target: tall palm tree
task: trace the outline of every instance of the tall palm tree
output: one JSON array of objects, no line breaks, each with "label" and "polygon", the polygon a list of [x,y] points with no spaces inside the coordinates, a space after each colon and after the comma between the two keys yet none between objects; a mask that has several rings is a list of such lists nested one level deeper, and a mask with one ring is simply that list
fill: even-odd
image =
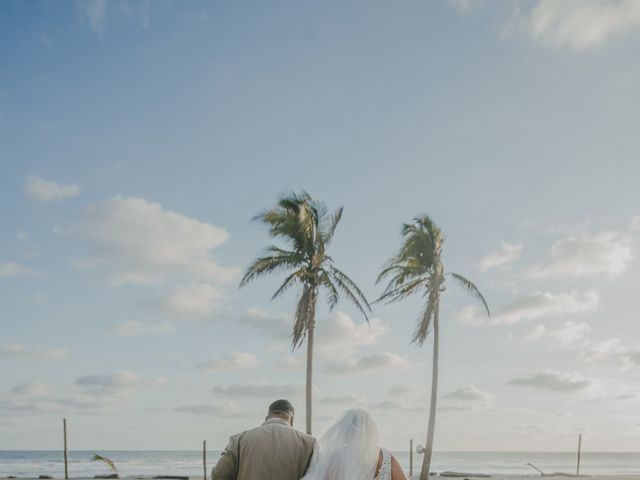
[{"label": "tall palm tree", "polygon": [[421,347],[433,327],[433,350],[432,381],[427,436],[420,480],[429,480],[430,466],[433,446],[437,399],[439,342],[439,307],[441,294],[445,291],[445,283],[448,278],[481,301],[489,316],[490,312],[486,301],[475,284],[455,272],[445,273],[441,257],[445,235],[429,216],[425,215],[414,218],[411,223],[404,224],[402,230],[402,245],[397,255],[390,259],[379,275],[377,282],[388,279],[388,283],[379,300],[389,303],[405,299],[413,294],[420,294],[426,298],[426,303],[417,323],[411,342]]},{"label": "tall palm tree", "polygon": [[285,249],[272,245],[267,247],[263,254],[250,265],[240,283],[241,287],[260,276],[275,273],[289,273],[284,281],[272,296],[272,300],[278,297],[292,286],[300,287],[292,336],[292,350],[301,346],[306,337],[307,343],[306,388],[306,432],[312,434],[312,402],[313,356],[316,304],[320,290],[325,290],[330,310],[336,307],[341,295],[355,305],[368,321],[367,311],[371,311],[368,301],[357,285],[345,274],[334,266],[333,260],[326,251],[332,240],[342,215],[342,207],[331,214],[323,202],[312,199],[305,191],[282,196],[276,206],[257,215],[254,219],[267,226],[272,237],[284,240],[287,245]]}]

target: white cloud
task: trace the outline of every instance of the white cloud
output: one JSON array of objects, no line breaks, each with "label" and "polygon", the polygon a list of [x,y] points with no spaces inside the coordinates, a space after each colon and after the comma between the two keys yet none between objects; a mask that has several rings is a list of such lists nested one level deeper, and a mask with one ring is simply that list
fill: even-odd
[{"label": "white cloud", "polygon": [[76,0],[76,6],[81,16],[90,26],[94,31],[101,34],[103,30],[107,12],[107,0]]},{"label": "white cloud", "polygon": [[572,347],[584,344],[591,330],[590,324],[583,322],[577,322],[565,321],[562,325],[555,327],[548,327],[541,324],[536,326],[526,335],[525,339],[530,340],[534,340],[547,339],[563,347]]},{"label": "white cloud", "polygon": [[74,384],[87,390],[85,392],[95,395],[111,397],[127,397],[137,389],[144,386],[156,385],[164,383],[164,379],[161,378],[157,379],[146,378],[132,372],[126,371],[108,375],[102,374],[94,374],[78,378]]},{"label": "white cloud", "polygon": [[489,269],[508,264],[518,259],[523,251],[523,244],[512,245],[507,243],[502,243],[501,247],[499,250],[492,252],[487,255],[480,261],[479,266],[482,271],[485,271]]},{"label": "white cloud", "polygon": [[336,375],[346,375],[359,373],[378,372],[385,369],[398,368],[406,368],[411,365],[405,358],[390,352],[383,352],[383,353],[367,355],[359,358],[349,358],[342,360],[328,361],[323,364],[324,370],[328,373]]},{"label": "white cloud", "polygon": [[634,233],[640,232],[640,216],[634,216],[631,221],[630,224],[629,230]]},{"label": "white cloud", "polygon": [[620,0],[616,1],[602,0],[540,0],[536,7],[532,11],[528,20],[531,38],[555,47],[569,47],[577,51],[585,50],[602,44],[612,37],[640,30],[640,3],[636,0]]},{"label": "white cloud", "polygon": [[53,399],[15,395],[10,394],[0,398],[0,411],[8,411],[13,414],[20,413],[25,413],[29,414],[38,413],[54,413],[69,412],[74,406],[70,404],[65,405],[57,399]]},{"label": "white cloud", "polygon": [[122,407],[122,403],[128,401],[133,393],[139,388],[162,383],[164,379],[147,379],[130,372],[123,372],[111,375],[91,375],[77,379],[73,388],[64,385],[64,396],[54,394],[50,385],[38,380],[34,380],[16,385],[5,395],[0,395],[0,411],[6,411],[25,414],[44,413],[103,412],[107,410],[119,411]]},{"label": "white cloud", "polygon": [[443,403],[440,408],[449,411],[460,411],[484,409],[492,406],[496,397],[493,394],[486,392],[475,386],[471,386],[459,388],[442,395]]},{"label": "white cloud", "polygon": [[527,376],[511,379],[507,383],[508,385],[522,387],[529,387],[556,392],[567,393],[571,393],[585,390],[593,387],[597,384],[596,380],[585,377],[576,372],[560,372],[552,370],[546,370],[545,372],[533,374]]},{"label": "white cloud", "polygon": [[328,358],[334,358],[337,356],[348,356],[352,354],[362,347],[373,345],[383,336],[388,332],[388,328],[384,325],[380,319],[375,318],[370,320],[368,324],[364,321],[358,323],[345,313],[339,311],[325,319],[321,319],[317,322],[316,337],[316,343],[319,357]]},{"label": "white cloud", "polygon": [[168,323],[148,323],[136,321],[125,321],[118,323],[111,328],[111,332],[117,335],[126,336],[149,335],[166,335],[175,333],[176,330],[174,326]]},{"label": "white cloud", "polygon": [[472,385],[472,386],[465,387],[454,390],[443,395],[443,398],[448,399],[455,400],[470,401],[489,402],[493,400],[494,396],[491,394],[482,390],[477,387]]},{"label": "white cloud", "polygon": [[343,396],[328,396],[321,398],[319,402],[322,404],[335,405],[354,405],[362,403],[362,399],[355,395],[347,395]]},{"label": "white cloud", "polygon": [[164,309],[173,314],[182,317],[202,317],[209,316],[221,307],[225,302],[226,298],[223,292],[212,285],[202,283],[200,284],[178,286],[164,301],[163,304]]},{"label": "white cloud", "polygon": [[238,414],[239,410],[236,404],[229,403],[223,404],[193,404],[178,406],[172,410],[179,413],[187,413],[197,415],[226,416]]},{"label": "white cloud", "polygon": [[623,369],[632,369],[640,366],[640,345],[627,347],[621,339],[615,337],[604,340],[596,340],[589,338],[591,331],[590,325],[585,322],[575,322],[567,321],[556,327],[549,327],[542,325],[536,325],[524,338],[528,340],[548,340],[561,346],[577,352],[577,359],[584,362],[611,366]]},{"label": "white cloud", "polygon": [[258,383],[235,384],[227,386],[217,386],[212,389],[212,393],[222,396],[233,398],[269,397],[276,398],[283,398],[302,394],[304,391],[304,385],[282,384],[278,384],[264,382]]},{"label": "white cloud", "polygon": [[627,369],[636,368],[640,367],[640,345],[633,347],[629,347],[624,345],[621,339],[617,338],[613,338],[603,341],[588,341],[584,346],[578,357],[581,360],[592,363],[601,363],[610,364],[618,368]]},{"label": "white cloud", "polygon": [[405,396],[406,395],[413,394],[417,392],[421,392],[424,388],[414,384],[409,384],[407,385],[398,385],[393,387],[389,389],[388,393],[391,395]]},{"label": "white cloud", "polygon": [[367,405],[368,408],[379,410],[386,410],[396,412],[402,411],[405,412],[424,412],[427,410],[425,405],[405,402],[405,401],[397,399],[388,399],[375,402],[372,402]]},{"label": "white cloud", "polygon": [[524,321],[551,316],[556,316],[581,313],[594,311],[598,308],[600,298],[598,293],[592,289],[584,291],[574,290],[568,293],[555,294],[547,292],[537,292],[522,298],[498,310],[490,319],[486,319],[482,312],[475,306],[466,306],[457,314],[457,318],[465,324],[475,326],[486,324],[512,324]]},{"label": "white cloud", "polygon": [[291,356],[287,356],[282,359],[277,363],[277,367],[284,370],[294,370],[298,371],[305,366],[306,363],[305,358]]},{"label": "white cloud", "polygon": [[245,352],[234,352],[222,355],[215,359],[197,364],[196,368],[209,371],[222,371],[242,369],[256,366],[259,363],[255,355]]},{"label": "white cloud", "polygon": [[41,271],[35,270],[12,261],[7,262],[0,262],[0,278],[19,277],[33,276],[40,277],[45,276]]},{"label": "white cloud", "polygon": [[34,347],[30,348],[20,344],[5,344],[0,346],[0,357],[34,357],[52,359],[61,359],[67,356],[68,349],[64,348],[40,347]]},{"label": "white cloud", "polygon": [[291,317],[286,315],[280,315],[267,312],[258,308],[249,308],[240,315],[238,319],[238,323],[253,329],[272,340],[281,341],[285,341],[290,340],[293,325]]},{"label": "white cloud", "polygon": [[373,409],[390,410],[403,410],[406,406],[405,402],[398,400],[381,400],[383,401],[376,402],[369,404],[369,407]]},{"label": "white cloud", "polygon": [[[317,318],[315,341],[317,357],[321,360],[349,356],[355,353],[358,349],[375,344],[383,336],[389,331],[380,319],[375,318],[370,320],[369,325],[365,321],[357,322],[344,312],[338,311],[326,318]],[[252,328],[276,342],[290,343],[293,324],[292,316],[272,314],[256,308],[252,308],[245,311],[238,319],[238,323]]]},{"label": "white cloud", "polygon": [[532,267],[528,273],[531,278],[541,279],[563,277],[579,277],[593,275],[603,275],[614,276],[623,272],[632,258],[631,249],[628,238],[616,232],[606,232],[595,235],[572,236],[561,239],[551,247],[551,260],[545,265]]},{"label": "white cloud", "polygon": [[159,283],[173,276],[183,276],[217,282],[227,282],[235,280],[239,273],[238,269],[219,266],[211,257],[212,250],[221,245],[229,238],[226,230],[211,224],[202,222],[163,208],[160,204],[140,198],[127,198],[116,196],[104,205],[89,210],[87,221],[82,225],[61,230],[88,240],[97,257],[105,262],[112,270],[112,285]]},{"label": "white cloud", "polygon": [[80,194],[80,190],[79,186],[74,184],[64,185],[32,175],[27,178],[25,186],[25,193],[30,199],[42,202],[49,202],[62,200],[68,198],[77,196]]},{"label": "white cloud", "polygon": [[12,395],[16,395],[20,397],[29,399],[46,397],[49,393],[49,389],[46,383],[39,381],[29,381],[29,382],[17,385],[12,388],[10,392]]}]

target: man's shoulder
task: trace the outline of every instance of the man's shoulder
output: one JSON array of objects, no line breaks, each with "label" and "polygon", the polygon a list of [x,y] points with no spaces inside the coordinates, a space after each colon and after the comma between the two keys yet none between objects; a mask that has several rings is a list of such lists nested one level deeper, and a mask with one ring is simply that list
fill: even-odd
[{"label": "man's shoulder", "polygon": [[261,436],[265,430],[277,429],[282,434],[296,438],[306,444],[316,444],[316,438],[290,426],[279,423],[265,423],[255,427],[244,431],[231,437],[232,441],[238,441],[243,437],[250,438],[256,436]]},{"label": "man's shoulder", "polygon": [[306,433],[296,429],[291,429],[299,436],[304,440],[307,442],[315,443],[316,442],[316,438]]}]

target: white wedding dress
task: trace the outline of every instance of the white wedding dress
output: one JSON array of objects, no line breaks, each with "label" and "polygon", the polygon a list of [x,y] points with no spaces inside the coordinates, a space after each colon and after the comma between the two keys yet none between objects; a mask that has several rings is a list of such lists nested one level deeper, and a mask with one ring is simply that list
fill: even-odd
[{"label": "white wedding dress", "polygon": [[391,455],[389,451],[385,449],[381,449],[382,453],[382,463],[379,470],[378,474],[374,480],[391,480],[391,470],[392,464],[391,459],[392,459]]},{"label": "white wedding dress", "polygon": [[[320,450],[313,460],[308,472],[302,480],[391,480],[391,469],[392,457],[388,451],[379,447],[379,437],[377,427],[370,414],[362,409],[353,409],[345,412],[339,419],[319,440]],[[378,468],[382,452],[382,464]]]}]

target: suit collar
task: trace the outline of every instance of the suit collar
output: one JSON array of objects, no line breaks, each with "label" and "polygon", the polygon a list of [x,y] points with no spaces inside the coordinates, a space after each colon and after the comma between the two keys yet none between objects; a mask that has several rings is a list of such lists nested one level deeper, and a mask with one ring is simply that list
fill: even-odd
[{"label": "suit collar", "polygon": [[278,418],[269,418],[271,419],[267,419],[262,425],[275,424],[281,424],[286,426],[291,427],[290,422],[289,424],[286,420]]}]

